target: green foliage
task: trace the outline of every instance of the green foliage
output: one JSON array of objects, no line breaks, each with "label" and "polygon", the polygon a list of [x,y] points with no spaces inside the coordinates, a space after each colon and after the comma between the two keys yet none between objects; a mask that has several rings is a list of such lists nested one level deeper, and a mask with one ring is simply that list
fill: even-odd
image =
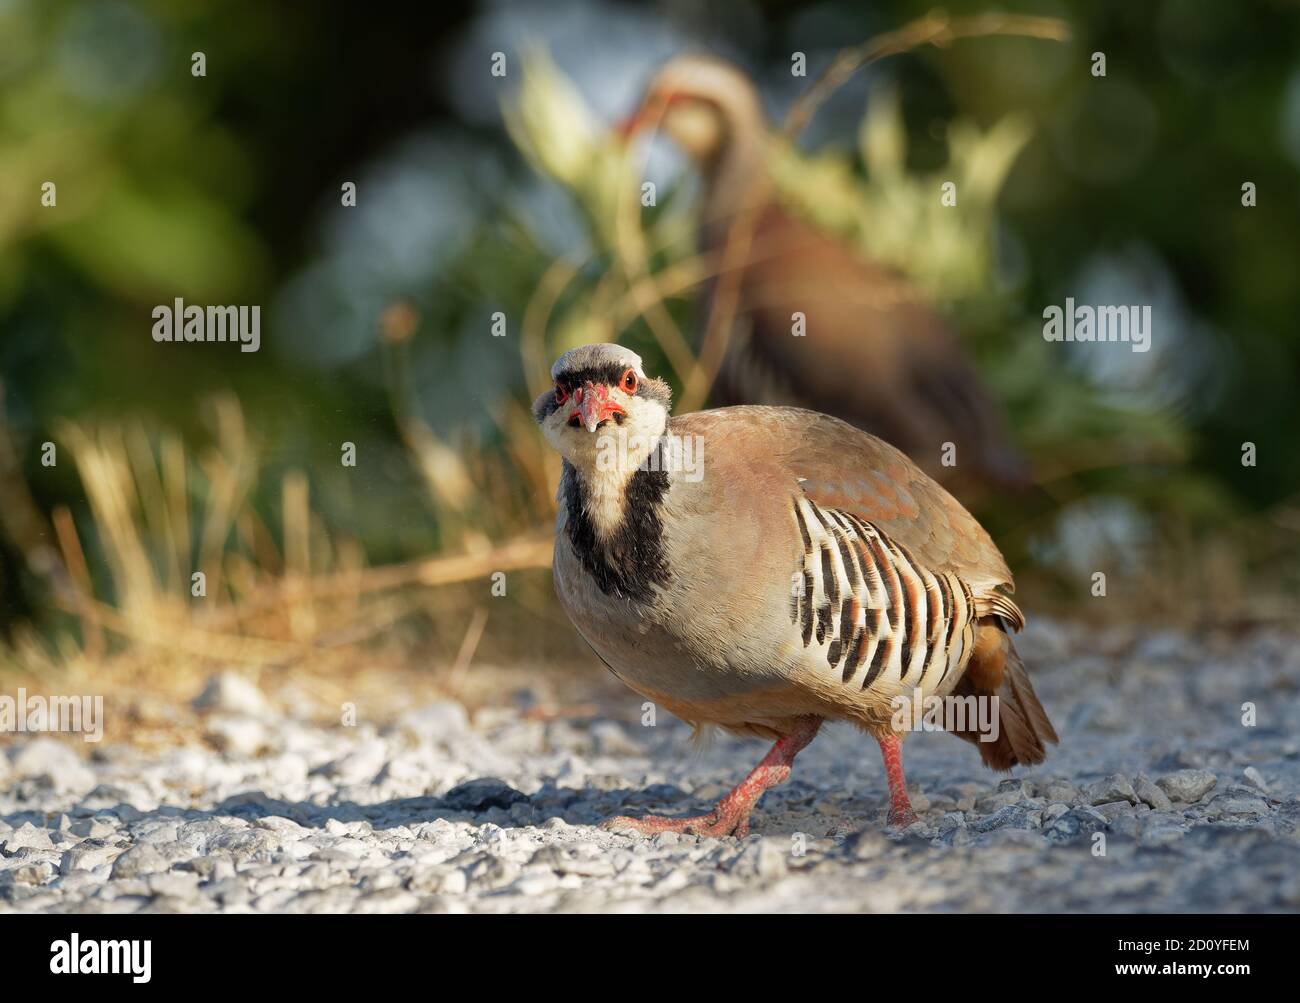
[{"label": "green foliage", "polygon": [[564,186],[573,196],[598,247],[606,250],[615,244],[619,208],[635,180],[623,151],[596,122],[588,106],[543,49],[533,48],[523,58],[522,83],[513,101],[504,102],[502,108],[507,132],[535,169]]},{"label": "green foliage", "polygon": [[[1012,165],[1031,137],[1031,127],[1025,115],[1007,115],[987,131],[964,119],[951,124],[948,135],[949,161],[937,170],[918,172],[907,169],[907,136],[896,91],[879,88],[870,101],[859,131],[859,153],[865,169],[865,178],[847,153],[829,151],[806,156],[784,144],[775,145],[769,161],[773,175],[784,196],[818,225],[843,237],[863,255],[892,266],[919,284],[933,301],[970,308],[987,304],[1000,295],[993,264],[993,226],[997,199]],[[947,205],[941,195],[949,182],[956,200]]]}]

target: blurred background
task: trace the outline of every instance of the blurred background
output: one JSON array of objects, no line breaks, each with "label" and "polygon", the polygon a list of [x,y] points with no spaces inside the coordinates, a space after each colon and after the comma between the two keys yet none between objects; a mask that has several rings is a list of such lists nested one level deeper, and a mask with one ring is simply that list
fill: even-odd
[{"label": "blurred background", "polygon": [[[694,240],[699,182],[680,152],[661,139],[629,149],[611,134],[663,59],[687,50],[721,54],[751,72],[776,124],[839,53],[925,15],[933,5],[912,0],[629,4],[610,0],[408,4],[0,0],[0,678],[131,680],[159,690],[218,664],[285,674],[309,665],[318,693],[384,667],[446,690],[472,688],[471,664],[595,666],[554,601],[547,567],[559,460],[543,447],[528,410],[553,357],[576,343],[619,339],[681,390],[701,309]],[[1062,19],[1070,40],[980,36],[875,62],[834,91],[793,141],[773,144],[772,170],[790,207],[862,253],[901,270],[949,317],[1006,413],[1038,487],[1024,496],[967,498],[1016,568],[1021,603],[1031,614],[1221,626],[1296,619],[1300,568],[1300,9],[1293,2],[1004,2],[998,9]],[[1150,353],[1044,342],[1042,310],[1071,296],[1081,303],[1151,304],[1155,330]],[[261,304],[261,349],[153,342],[151,310],[178,297],[196,304]],[[952,178],[964,194],[954,214],[938,212],[938,184]],[[656,206],[640,206],[641,180],[656,182]],[[1106,599],[1092,596],[1092,572],[1108,573]],[[1094,51],[1107,54],[1104,80],[1089,73]],[[791,53],[806,53],[807,77],[791,75]],[[953,17],[986,10],[983,4],[950,3]],[[1256,185],[1258,206],[1242,207],[1243,183]],[[44,182],[57,184],[57,205],[41,205]],[[206,76],[192,76],[192,53],[205,54]]]}]

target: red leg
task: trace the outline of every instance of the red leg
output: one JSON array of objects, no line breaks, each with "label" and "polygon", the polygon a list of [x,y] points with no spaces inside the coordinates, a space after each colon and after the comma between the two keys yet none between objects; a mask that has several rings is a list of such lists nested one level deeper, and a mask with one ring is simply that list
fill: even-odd
[{"label": "red leg", "polygon": [[897,734],[891,734],[887,737],[878,739],[885,767],[890,794],[890,808],[887,821],[890,826],[905,827],[917,821],[917,817],[911,806],[907,793],[901,754],[902,740]]},{"label": "red leg", "polygon": [[680,818],[649,816],[638,819],[620,816],[607,820],[601,827],[613,830],[632,829],[649,835],[661,832],[674,832],[716,837],[732,835],[742,838],[748,833],[750,813],[764,792],[788,779],[795,756],[813,740],[823,721],[818,717],[805,717],[798,720],[793,730],[781,738],[747,777],[719,801],[712,813],[703,816]]}]

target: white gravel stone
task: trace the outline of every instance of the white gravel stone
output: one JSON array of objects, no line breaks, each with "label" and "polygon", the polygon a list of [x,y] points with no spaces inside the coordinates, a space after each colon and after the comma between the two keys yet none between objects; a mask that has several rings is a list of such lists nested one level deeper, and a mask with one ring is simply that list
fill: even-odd
[{"label": "white gravel stone", "polygon": [[1123,774],[1115,773],[1100,781],[1088,785],[1084,793],[1085,800],[1091,805],[1098,805],[1120,801],[1124,801],[1130,804],[1136,804],[1139,799],[1130,781]]},{"label": "white gravel stone", "polygon": [[376,777],[384,766],[388,755],[388,746],[382,739],[372,739],[357,744],[344,755],[324,765],[319,772],[323,775],[343,785],[368,783]]},{"label": "white gravel stone", "polygon": [[1157,784],[1173,802],[1193,803],[1198,801],[1216,785],[1218,779],[1214,773],[1203,769],[1184,769],[1161,777],[1157,780]]},{"label": "white gravel stone", "polygon": [[233,671],[227,670],[210,677],[203,690],[192,704],[197,710],[259,717],[267,715],[270,709],[267,699],[258,687],[245,677]]},{"label": "white gravel stone", "polygon": [[469,718],[463,705],[453,701],[441,701],[405,712],[388,731],[393,732],[406,732],[420,743],[447,744],[459,739],[469,730]]},{"label": "white gravel stone", "polygon": [[53,850],[54,846],[49,831],[35,826],[29,822],[24,822],[21,826],[9,833],[0,844],[0,854],[11,857],[16,855],[19,850],[26,848],[45,850]]},{"label": "white gravel stone", "polygon": [[171,864],[155,847],[147,843],[141,843],[132,847],[116,859],[112,871],[112,878],[117,879],[130,879],[168,870]]},{"label": "white gravel stone", "polygon": [[268,744],[268,737],[266,729],[262,722],[253,718],[229,715],[223,715],[212,718],[207,724],[206,734],[215,747],[221,751],[233,755],[249,757],[254,756]]},{"label": "white gravel stone", "polygon": [[94,870],[111,863],[123,852],[121,848],[95,840],[88,840],[64,851],[59,866],[60,873],[67,874],[80,870]]},{"label": "white gravel stone", "polygon": [[[874,748],[853,728],[830,725],[799,758],[790,782],[765,794],[746,840],[610,833],[595,826],[611,815],[700,815],[762,756],[762,744],[720,737],[697,754],[686,727],[666,718],[652,729],[611,720],[539,722],[508,706],[477,713],[473,727],[456,703],[415,708],[381,730],[318,725],[276,712],[242,676],[210,680],[203,727],[211,737],[233,723],[219,749],[204,743],[154,751],[105,746],[84,762],[81,747],[44,736],[22,737],[0,756],[0,769],[20,775],[0,786],[0,911],[157,911],[432,912],[777,910],[1124,911],[1139,898],[1146,910],[1186,912],[1299,910],[1300,706],[1277,686],[1276,658],[1253,657],[1251,642],[1242,642],[1233,688],[1272,697],[1277,719],[1266,732],[1223,723],[1202,696],[1204,682],[1218,670],[1196,645],[1161,642],[1140,667],[1142,684],[1115,693],[1116,665],[1094,634],[1040,623],[1025,642],[1035,686],[1064,737],[1043,766],[1003,778],[984,770],[971,750],[942,735],[917,735],[907,742],[907,763],[920,822],[903,834],[883,828],[887,790]],[[1090,851],[1098,832],[1111,839],[1103,867]],[[1268,651],[1289,650],[1290,639],[1274,637]]]},{"label": "white gravel stone", "polygon": [[1171,807],[1172,802],[1162,789],[1144,774],[1138,774],[1133,785],[1135,793],[1141,802],[1156,810],[1166,810]]},{"label": "white gravel stone", "polygon": [[46,782],[58,791],[86,791],[95,784],[94,773],[83,764],[80,758],[68,743],[44,736],[39,736],[18,747],[10,764],[11,773],[16,777],[37,779]]}]

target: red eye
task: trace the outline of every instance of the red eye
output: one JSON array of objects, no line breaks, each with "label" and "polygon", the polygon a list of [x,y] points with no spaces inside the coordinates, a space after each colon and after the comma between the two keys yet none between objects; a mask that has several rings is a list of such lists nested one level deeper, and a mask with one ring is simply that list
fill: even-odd
[{"label": "red eye", "polygon": [[619,384],[623,390],[628,393],[634,393],[637,388],[637,377],[633,369],[627,369],[624,373]]},{"label": "red eye", "polygon": [[557,382],[554,389],[554,397],[556,405],[562,405],[567,400],[569,395],[567,390],[559,383]]}]

